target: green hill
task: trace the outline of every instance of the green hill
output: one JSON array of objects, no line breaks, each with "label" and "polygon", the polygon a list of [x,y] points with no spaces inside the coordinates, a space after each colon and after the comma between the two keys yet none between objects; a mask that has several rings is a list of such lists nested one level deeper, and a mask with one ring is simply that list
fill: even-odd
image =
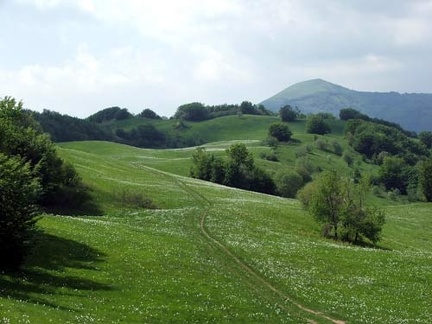
[{"label": "green hill", "polygon": [[316,79],[298,83],[293,85],[260,103],[272,111],[277,111],[283,106],[288,104],[294,107],[298,107],[301,111],[305,113],[328,112],[338,116],[340,109],[351,107],[374,118],[379,118],[400,124],[403,127],[412,131],[428,131],[432,130],[432,124],[428,121],[432,120],[432,94],[402,94],[395,92],[366,92],[351,90],[320,79]]},{"label": "green hill", "polygon": [[[428,322],[432,316],[429,303],[432,298],[432,274],[430,270],[432,251],[430,205],[425,203],[406,204],[406,197],[388,198],[387,193],[375,187],[383,196],[371,195],[368,202],[384,209],[387,219],[379,245],[373,248],[356,246],[323,238],[321,228],[296,200],[245,191],[198,180],[188,177],[196,147],[169,149],[144,149],[106,141],[78,141],[58,144],[59,154],[74,166],[88,189],[99,214],[79,216],[42,215],[38,222],[39,238],[33,252],[21,273],[14,275],[0,274],[0,323],[116,323],[351,323],[381,323]],[[129,131],[146,123],[167,134],[197,141],[207,151],[221,157],[233,143],[245,143],[256,164],[273,176],[277,173],[304,168],[313,176],[323,170],[336,169],[340,174],[354,178],[358,172],[377,176],[379,167],[353,150],[342,135],[346,122],[339,120],[328,120],[333,133],[325,135],[305,134],[305,120],[287,123],[293,133],[293,141],[271,148],[265,141],[269,125],[279,120],[274,116],[254,116],[246,115],[228,116],[200,122],[137,118],[129,118],[104,123],[109,127]],[[352,158],[350,166],[344,158],[344,154]],[[274,153],[276,160],[267,158]]]},{"label": "green hill", "polygon": [[[74,165],[104,211],[103,216],[87,216],[73,217],[44,215],[38,224],[43,233],[34,252],[22,274],[17,276],[0,275],[0,301],[2,323],[28,322],[35,323],[55,322],[88,323],[126,322],[163,323],[171,322],[324,323],[340,321],[364,323],[428,322],[431,317],[432,279],[429,269],[432,253],[430,206],[425,204],[386,206],[387,222],[379,248],[361,248],[321,238],[319,227],[296,201],[229,188],[181,176],[188,168],[193,149],[163,150],[140,149],[108,142],[75,142],[61,145],[60,154]],[[206,144],[207,150],[218,152],[233,142]],[[259,141],[251,141],[250,149],[256,153],[263,148]],[[306,139],[307,134],[295,134],[299,138]],[[142,209],[143,204],[153,208]]]}]

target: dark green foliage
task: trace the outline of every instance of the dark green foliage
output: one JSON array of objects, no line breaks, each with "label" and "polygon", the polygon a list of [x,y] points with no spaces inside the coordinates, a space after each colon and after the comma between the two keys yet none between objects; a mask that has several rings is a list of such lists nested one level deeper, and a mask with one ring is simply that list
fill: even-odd
[{"label": "dark green foliage", "polygon": [[422,163],[420,169],[420,176],[419,178],[422,191],[425,197],[428,202],[432,202],[432,159],[429,159],[423,162]]},{"label": "dark green foliage", "polygon": [[338,239],[338,228],[342,219],[341,215],[343,207],[343,193],[341,185],[341,180],[336,171],[332,170],[333,171],[326,171],[321,174],[316,181],[316,186],[311,198],[309,205],[309,210],[315,219],[319,222],[331,227],[333,230],[335,239]]},{"label": "dark green foliage", "polygon": [[317,115],[310,115],[307,120],[306,125],[306,132],[310,134],[314,134],[323,135],[331,132],[330,126],[329,126],[321,116]]},{"label": "dark green foliage", "polygon": [[198,148],[192,157],[193,164],[190,173],[192,177],[225,185],[242,189],[271,194],[275,192],[275,186],[273,181],[269,175],[263,170],[255,166],[253,157],[248,151],[244,144],[234,144],[226,151],[228,160],[224,160],[211,154],[206,153],[203,148]]},{"label": "dark green foliage", "polygon": [[201,103],[195,102],[193,103],[185,104],[178,107],[178,108],[174,116],[174,118],[179,119],[181,119],[189,121],[202,121],[208,119],[208,111],[204,105]]},{"label": "dark green foliage", "polygon": [[142,118],[155,119],[161,119],[161,117],[152,110],[147,108],[148,109],[145,109],[139,114],[137,116]]},{"label": "dark green foliage", "polygon": [[[385,217],[383,211],[377,208],[366,207],[365,198],[370,188],[369,180],[363,178],[357,185],[349,180],[345,180],[340,177],[335,170],[331,171],[325,171],[316,179],[314,187],[307,189],[311,191],[309,200],[306,205],[308,209],[317,221],[323,224],[323,235],[328,236],[333,235],[336,240],[340,235],[342,239],[352,242],[357,243],[365,238],[375,244],[380,240],[381,231],[385,221]],[[301,191],[299,196],[306,201],[307,195]]]},{"label": "dark green foliage", "polygon": [[352,108],[343,108],[345,109],[341,109],[339,113],[339,117],[341,120],[345,120],[345,121],[353,119],[363,119],[365,120],[369,118],[369,117]]},{"label": "dark green foliage", "polygon": [[297,172],[293,171],[287,172],[281,172],[276,175],[276,185],[278,194],[284,197],[291,198],[295,198],[298,191],[303,185],[303,178]]},{"label": "dark green foliage", "polygon": [[88,120],[95,123],[101,123],[114,120],[122,120],[127,119],[133,117],[133,116],[126,108],[114,107],[110,107],[112,108],[107,108],[100,111],[88,117],[87,120]]},{"label": "dark green foliage", "polygon": [[292,134],[292,133],[288,126],[284,123],[275,123],[271,125],[270,125],[268,133],[270,137],[274,137],[275,138],[280,142],[286,142],[290,141]]},{"label": "dark green foliage", "polygon": [[21,265],[32,244],[32,236],[34,232],[35,216],[35,203],[47,209],[66,210],[77,210],[88,202],[89,196],[86,188],[82,185],[81,180],[73,167],[60,159],[56,152],[54,145],[49,139],[47,135],[41,132],[41,127],[31,117],[28,113],[22,110],[22,102],[17,103],[14,99],[7,97],[0,102],[0,247],[0,270],[8,269],[13,271]]},{"label": "dark green foliage", "polygon": [[362,240],[363,236],[375,244],[380,240],[381,231],[385,221],[385,217],[384,212],[380,209],[366,206],[365,199],[367,194],[370,190],[369,178],[362,178],[356,186],[350,182],[345,183],[342,219],[342,238],[347,241],[357,243]]},{"label": "dark green foliage", "polygon": [[133,146],[145,148],[152,148],[165,147],[167,144],[167,140],[166,135],[151,124],[142,124],[128,132],[120,128],[116,130],[116,136],[120,138],[123,142]]},{"label": "dark green foliage", "polygon": [[384,185],[387,190],[392,190],[397,189],[401,194],[406,194],[408,185],[410,180],[410,167],[406,164],[402,158],[390,156],[385,156],[379,170],[379,179]]},{"label": "dark green foliage", "polygon": [[420,132],[418,136],[419,140],[429,149],[431,149],[432,147],[432,132],[428,131],[422,131],[424,132]]},{"label": "dark green foliage", "polygon": [[178,108],[173,118],[182,119],[190,121],[200,121],[224,116],[241,114],[239,116],[244,114],[257,115],[272,115],[272,113],[264,108],[264,106],[260,105],[255,105],[248,101],[244,101],[239,105],[228,105],[226,104],[222,105],[206,106],[201,103],[192,103],[183,105]]},{"label": "dark green foliage", "polygon": [[47,110],[45,110],[41,113],[34,112],[32,113],[28,112],[41,126],[44,132],[49,133],[52,141],[57,142],[80,141],[89,140],[98,140],[113,141],[114,137],[111,131],[98,123],[92,122],[88,120],[72,117]]},{"label": "dark green foliage", "polygon": [[40,129],[26,112],[22,111],[22,103],[16,103],[15,99],[6,98],[0,102],[0,151],[7,156],[12,156],[20,158],[25,162],[29,163],[33,175],[40,183],[42,190],[38,200],[39,204],[45,207],[59,206],[66,207],[70,204],[78,206],[86,196],[86,188],[82,186],[80,178],[73,168],[67,164],[58,156],[54,145],[46,134],[41,133]]},{"label": "dark green foliage", "polygon": [[287,122],[293,122],[297,119],[299,112],[295,110],[290,105],[286,105],[282,107],[281,107],[279,111],[279,115],[282,121]]},{"label": "dark green foliage", "polygon": [[7,270],[14,271],[21,265],[25,257],[29,252],[32,242],[32,238],[35,231],[35,203],[39,194],[40,187],[38,181],[32,174],[31,169],[29,164],[24,164],[20,158],[10,158],[0,153],[0,258],[0,272]]},{"label": "dark green foliage", "polygon": [[349,144],[358,152],[370,159],[376,158],[381,152],[386,152],[390,155],[396,155],[404,158],[407,163],[414,166],[418,161],[420,157],[428,156],[429,153],[425,145],[416,139],[408,137],[407,135],[396,128],[374,123],[375,122],[368,122],[356,119],[358,120],[349,120],[346,126],[345,133],[349,138]]}]

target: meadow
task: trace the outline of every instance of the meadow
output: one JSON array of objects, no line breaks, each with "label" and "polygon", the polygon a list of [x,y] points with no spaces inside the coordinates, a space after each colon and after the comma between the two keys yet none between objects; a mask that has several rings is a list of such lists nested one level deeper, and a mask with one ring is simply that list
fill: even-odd
[{"label": "meadow", "polygon": [[[420,203],[405,205],[383,203],[387,216],[382,240],[377,247],[360,247],[336,242],[320,237],[320,228],[302,208],[298,201],[225,187],[187,177],[191,163],[190,157],[195,148],[168,150],[139,149],[107,142],[77,142],[60,144],[59,151],[64,159],[73,163],[89,188],[100,209],[98,215],[83,215],[77,216],[43,215],[38,222],[41,234],[34,251],[21,274],[14,276],[0,275],[0,323],[226,323],[230,322],[263,323],[431,323],[432,277],[432,225],[430,204]],[[220,139],[217,143],[205,144],[207,150],[222,153],[233,141]],[[257,137],[246,143],[255,156],[267,149]],[[279,148],[290,160],[290,148]],[[334,157],[331,163],[342,168],[342,162]],[[314,141],[306,135],[299,135],[305,143]],[[270,165],[271,161],[259,161],[264,166]]]}]

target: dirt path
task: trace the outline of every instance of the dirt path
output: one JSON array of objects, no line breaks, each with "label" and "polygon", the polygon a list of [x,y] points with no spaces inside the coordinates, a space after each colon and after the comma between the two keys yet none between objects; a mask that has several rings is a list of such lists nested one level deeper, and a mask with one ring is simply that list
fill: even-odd
[{"label": "dirt path", "polygon": [[[202,232],[206,238],[218,246],[224,253],[232,258],[235,262],[239,264],[241,268],[247,272],[269,289],[275,293],[285,301],[289,302],[305,312],[312,314],[322,319],[324,319],[336,324],[345,324],[345,321],[339,320],[334,319],[320,312],[311,309],[293,300],[288,296],[283,293],[263,278],[256,272],[245,263],[236,256],[225,246],[217,240],[210,235],[205,226],[205,221],[209,210],[205,210],[201,216],[200,227]],[[311,320],[310,323],[316,323]]]},{"label": "dirt path", "polygon": [[[216,239],[210,235],[209,231],[206,229],[205,222],[210,208],[213,204],[209,199],[199,192],[193,189],[179,178],[168,173],[144,166],[140,166],[159,173],[167,177],[169,177],[180,187],[187,192],[196,197],[197,202],[204,210],[200,217],[200,222],[199,226],[202,233],[206,239],[218,247],[224,254],[228,256],[239,265],[241,269],[249,274],[257,281],[281,298],[284,302],[288,302],[305,312],[310,314],[320,319],[328,321],[335,324],[345,324],[345,321],[335,319],[321,312],[309,308],[295,301],[290,297],[282,292],[262,277],[262,276],[241,260],[224,245]],[[309,323],[316,323],[314,320],[308,319]],[[287,308],[282,305],[287,311]]]}]

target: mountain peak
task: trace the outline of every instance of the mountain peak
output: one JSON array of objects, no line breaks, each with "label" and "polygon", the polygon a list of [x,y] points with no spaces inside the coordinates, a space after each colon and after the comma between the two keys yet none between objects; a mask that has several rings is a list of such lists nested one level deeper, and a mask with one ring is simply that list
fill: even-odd
[{"label": "mountain peak", "polygon": [[294,107],[298,107],[303,113],[329,112],[335,115],[339,114],[340,109],[349,107],[357,110],[370,116],[383,119],[400,124],[407,129],[416,131],[431,130],[430,121],[432,117],[432,94],[401,94],[393,92],[360,92],[343,87],[321,79],[313,79],[294,84],[260,103],[267,108],[276,112],[282,107],[289,104]]},{"label": "mountain peak", "polygon": [[345,92],[350,90],[341,86],[332,83],[319,78],[317,79],[313,79],[297,83],[289,87],[275,95],[275,97],[282,97],[287,98],[294,99],[314,94],[324,92]]}]

